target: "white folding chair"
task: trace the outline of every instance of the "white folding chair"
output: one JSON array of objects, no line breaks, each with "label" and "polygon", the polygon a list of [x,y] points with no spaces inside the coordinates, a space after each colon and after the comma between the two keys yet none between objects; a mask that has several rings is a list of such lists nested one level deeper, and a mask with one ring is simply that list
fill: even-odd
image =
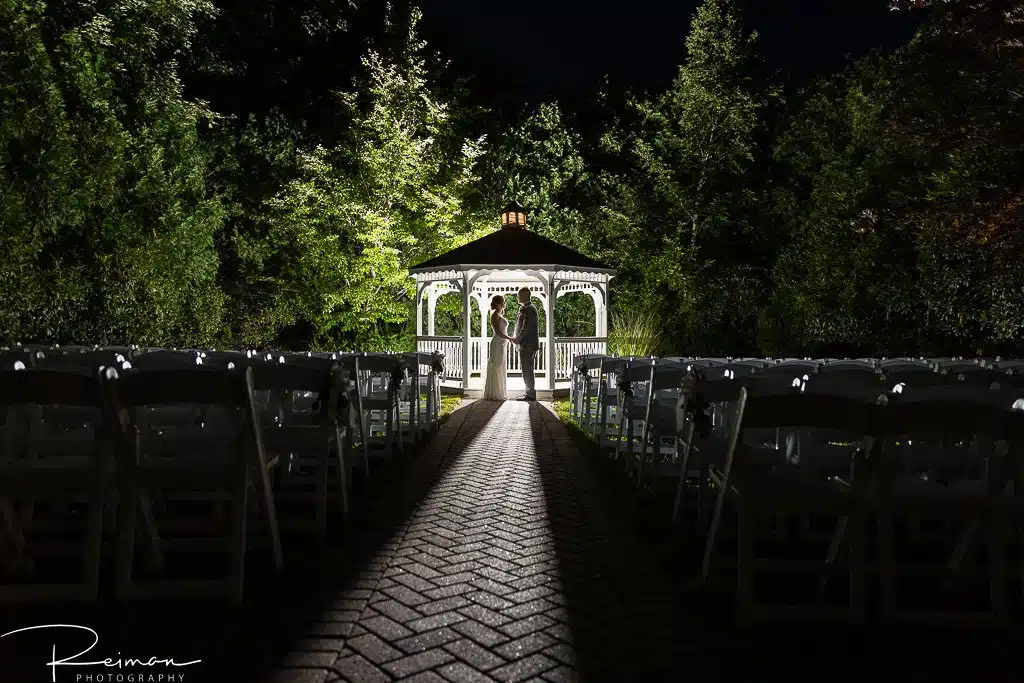
[{"label": "white folding chair", "polygon": [[[673,523],[677,523],[683,510],[688,505],[685,494],[691,471],[698,473],[696,510],[699,530],[703,526],[706,516],[713,471],[724,469],[728,451],[729,435],[734,424],[742,390],[747,388],[756,395],[800,392],[800,382],[774,376],[745,375],[735,379],[706,380],[701,373],[696,380],[693,387],[681,393],[679,411],[688,417],[689,422],[682,429],[680,473],[673,510]],[[775,462],[784,458],[785,451],[781,451],[778,429],[765,430],[752,430],[747,434],[745,443],[750,452],[760,460]]]},{"label": "white folding chair", "polygon": [[[1006,529],[1011,501],[1004,450],[999,443],[1005,437],[1004,428],[1009,411],[994,404],[955,397],[919,395],[916,401],[908,391],[906,396],[895,396],[881,416],[877,435],[883,444],[881,475],[875,508],[879,519],[880,615],[886,622],[907,620],[946,623],[1003,623],[1007,617],[1005,546],[1008,534]],[[986,612],[923,611],[906,608],[898,603],[897,577],[901,562],[897,554],[893,530],[893,518],[904,514],[950,519],[962,527],[973,524],[984,524],[987,530],[989,605]],[[932,567],[938,575],[949,574],[947,565]],[[959,550],[953,547],[951,554],[955,556]]]},{"label": "white folding chair", "polygon": [[634,435],[646,414],[647,396],[647,387],[654,363],[649,359],[628,361],[618,373],[617,407],[619,420],[617,431],[619,438],[615,448],[615,461],[623,463],[627,472],[636,471],[637,478],[636,483],[639,488],[641,481],[641,473],[644,450],[643,445],[638,459],[634,460]]},{"label": "white folding chair", "polygon": [[[274,497],[279,501],[313,502],[314,515],[301,514],[296,521],[280,514],[279,522],[282,527],[297,527],[311,532],[321,544],[326,540],[331,498],[337,502],[337,520],[347,520],[349,511],[349,486],[351,463],[346,460],[346,431],[351,421],[347,386],[349,381],[344,369],[335,361],[327,370],[286,364],[251,364],[255,392],[270,392],[273,398],[272,403],[279,408],[277,421],[263,421],[262,432],[265,453],[288,463],[280,468],[280,486]],[[337,486],[331,491],[332,472]]]},{"label": "white folding chair", "polygon": [[0,371],[0,405],[7,413],[0,446],[0,536],[8,550],[7,566],[14,571],[33,570],[33,533],[39,522],[32,514],[37,500],[65,502],[70,498],[84,499],[87,509],[78,542],[46,544],[51,553],[78,559],[81,564],[81,580],[77,583],[0,585],[0,602],[45,599],[93,600],[98,597],[104,525],[104,510],[114,474],[110,435],[104,420],[100,381],[95,374],[41,369]]},{"label": "white folding chair", "polygon": [[335,363],[340,364],[349,379],[347,383],[349,404],[352,408],[349,423],[345,426],[346,452],[354,454],[357,449],[362,453],[362,459],[346,458],[346,462],[362,470],[365,477],[370,477],[369,455],[368,422],[363,404],[363,395],[364,389],[361,385],[365,383],[365,373],[361,371],[360,359],[363,354],[341,353],[289,353],[276,356],[279,362],[282,358],[289,365],[313,369],[327,373]]},{"label": "white folding chair", "polygon": [[683,426],[680,391],[684,379],[688,374],[684,365],[673,363],[653,363],[649,369],[650,375],[648,379],[641,440],[641,451],[639,460],[638,483],[643,477],[648,447],[650,445],[652,462],[651,473],[657,485],[663,476],[684,476],[678,471],[681,467],[679,440]]},{"label": "white folding chair", "polygon": [[363,354],[359,360],[359,369],[361,374],[363,418],[367,425],[365,432],[367,440],[370,444],[378,443],[383,445],[385,456],[390,459],[396,452],[403,452],[402,423],[400,417],[399,395],[406,380],[406,369],[401,357],[388,354]]},{"label": "white folding chair", "polygon": [[573,358],[573,381],[571,389],[570,404],[572,417],[587,433],[591,428],[594,409],[597,396],[597,390],[596,375],[600,368],[601,361],[609,356],[602,354],[583,354]]},{"label": "white folding chair", "polygon": [[[266,457],[254,395],[254,381],[252,369],[230,371],[198,368],[190,370],[159,370],[118,373],[108,368],[105,384],[109,404],[118,424],[117,461],[120,474],[116,577],[116,596],[120,599],[163,597],[175,594],[201,596],[213,594],[226,595],[234,604],[242,601],[250,487],[255,487],[255,495],[269,542],[274,569],[283,572],[283,558],[269,470],[277,463]],[[138,580],[134,574],[136,525],[145,493],[158,492],[171,497],[181,490],[211,492],[221,499],[230,499],[231,512],[227,540],[214,541],[214,547],[228,549],[229,567],[225,580]],[[210,538],[165,539],[157,523],[156,528],[145,532],[162,551],[178,549],[184,551],[210,550]],[[207,410],[190,413],[200,421],[187,424],[190,406],[208,406]]]},{"label": "white folding chair", "polygon": [[[743,443],[744,432],[751,429],[798,429],[812,427],[869,434],[876,409],[874,405],[855,399],[833,395],[807,395],[799,392],[754,396],[744,387],[741,392],[730,436],[724,468],[712,472],[719,489],[702,565],[702,577],[709,578],[716,551],[717,536],[727,498],[735,498],[738,518],[736,565],[736,614],[738,623],[743,626],[758,618],[818,618],[840,615],[857,622],[866,620],[865,539],[866,495],[870,478],[867,470],[849,486],[818,478],[781,460],[765,461],[755,457],[754,451]],[[798,607],[790,605],[764,605],[755,602],[753,588],[754,569],[771,568],[792,571],[795,563],[788,559],[778,563],[754,556],[753,538],[755,517],[759,514],[775,515],[781,512],[847,517],[850,534],[848,573],[850,582],[849,605],[841,610],[826,606]],[[825,563],[818,561],[809,564],[821,570]]]},{"label": "white folding chair", "polygon": [[626,366],[630,358],[609,357],[601,360],[598,372],[598,380],[597,405],[592,435],[601,450],[616,450],[622,435],[618,433],[619,419],[619,404],[618,375]]},{"label": "white folding chair", "polygon": [[436,373],[434,369],[435,354],[426,352],[412,352],[400,355],[404,363],[408,381],[403,384],[400,399],[400,417],[407,440],[411,445],[420,442],[430,434],[436,425],[439,400],[439,387]]},{"label": "white folding chair", "polygon": [[358,436],[359,443],[358,448],[362,454],[361,466],[365,477],[370,478],[368,419],[367,409],[363,406],[363,392],[361,379],[364,374],[361,369],[361,356],[357,354],[343,354],[338,357],[338,361],[344,369],[350,379],[348,386],[348,396],[351,409],[350,414],[351,418],[346,430],[348,450],[354,453],[356,449],[355,440]]}]

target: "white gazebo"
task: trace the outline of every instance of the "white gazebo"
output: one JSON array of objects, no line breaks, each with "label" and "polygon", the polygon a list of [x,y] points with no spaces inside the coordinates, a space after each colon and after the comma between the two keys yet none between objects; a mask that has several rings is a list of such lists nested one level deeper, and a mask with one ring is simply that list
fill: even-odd
[{"label": "white gazebo", "polygon": [[[512,299],[520,288],[528,287],[542,304],[545,329],[539,330],[540,345],[535,372],[538,397],[547,398],[568,393],[571,380],[573,358],[579,355],[606,352],[608,325],[609,283],[615,272],[603,264],[526,228],[526,210],[513,202],[502,211],[500,230],[409,269],[410,274],[416,281],[416,318],[417,350],[422,351],[442,351],[445,357],[442,386],[472,397],[482,394],[489,343],[487,319],[490,298],[498,293]],[[558,338],[554,335],[554,302],[570,292],[582,292],[590,296],[595,308],[595,329],[590,337]],[[461,336],[435,336],[435,311],[438,298],[453,291],[462,295],[463,331]],[[507,389],[513,396],[524,389],[517,347],[509,344],[506,362],[508,377]],[[480,336],[472,336],[472,299],[477,300],[480,318]],[[423,301],[427,302],[426,331],[424,327]]]}]

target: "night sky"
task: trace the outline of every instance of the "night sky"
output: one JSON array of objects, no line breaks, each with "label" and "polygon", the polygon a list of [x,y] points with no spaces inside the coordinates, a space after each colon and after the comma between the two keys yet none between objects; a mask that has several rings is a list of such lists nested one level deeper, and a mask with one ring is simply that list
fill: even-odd
[{"label": "night sky", "polygon": [[[424,35],[430,45],[451,61],[454,73],[473,77],[471,89],[480,104],[513,108],[518,101],[538,102],[554,95],[572,98],[590,93],[607,73],[613,90],[662,88],[670,82],[682,60],[685,36],[699,0],[635,0],[631,3],[601,0],[419,0],[424,13]],[[920,15],[888,11],[885,0],[750,0],[747,4],[748,25],[760,33],[760,52],[769,68],[785,71],[789,82],[798,84],[809,76],[841,69],[847,55],[860,56],[874,47],[896,48],[912,36]]]}]

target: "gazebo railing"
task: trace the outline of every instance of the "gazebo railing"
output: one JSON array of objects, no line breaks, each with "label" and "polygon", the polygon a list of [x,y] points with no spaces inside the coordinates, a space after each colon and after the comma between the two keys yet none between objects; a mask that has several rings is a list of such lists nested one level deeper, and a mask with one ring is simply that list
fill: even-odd
[{"label": "gazebo railing", "polygon": [[571,380],[573,369],[573,359],[577,356],[587,354],[601,354],[606,353],[607,345],[607,338],[601,337],[556,338],[555,343],[555,361],[556,365],[555,374],[555,380]]},{"label": "gazebo railing", "polygon": [[[555,381],[567,381],[572,377],[573,360],[577,355],[606,353],[607,341],[605,337],[580,337],[576,338],[555,338]],[[439,351],[445,354],[445,372],[442,379],[451,380],[461,380],[463,376],[462,336],[422,336],[417,339],[417,351],[429,352]],[[483,370],[486,361],[485,346],[490,340],[475,337],[470,339],[470,377],[483,377]],[[535,365],[535,374],[539,377],[546,377],[548,368],[548,346],[546,338],[540,338],[540,346]],[[517,346],[509,345],[506,352],[506,371],[513,375],[521,374],[521,365]]]},{"label": "gazebo railing", "polygon": [[463,370],[462,337],[445,336],[418,337],[417,344],[417,352],[431,352],[438,351],[444,354],[444,371],[441,380],[457,380],[462,378]]}]

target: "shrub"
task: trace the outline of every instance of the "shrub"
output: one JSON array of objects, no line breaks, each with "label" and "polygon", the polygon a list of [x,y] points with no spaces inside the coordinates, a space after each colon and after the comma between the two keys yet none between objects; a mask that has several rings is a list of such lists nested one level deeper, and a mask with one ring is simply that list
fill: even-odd
[{"label": "shrub", "polygon": [[622,310],[618,309],[612,310],[611,321],[612,325],[608,340],[608,349],[610,354],[618,356],[655,356],[659,354],[662,345],[661,332],[658,317],[654,311],[645,307],[629,307]]}]

